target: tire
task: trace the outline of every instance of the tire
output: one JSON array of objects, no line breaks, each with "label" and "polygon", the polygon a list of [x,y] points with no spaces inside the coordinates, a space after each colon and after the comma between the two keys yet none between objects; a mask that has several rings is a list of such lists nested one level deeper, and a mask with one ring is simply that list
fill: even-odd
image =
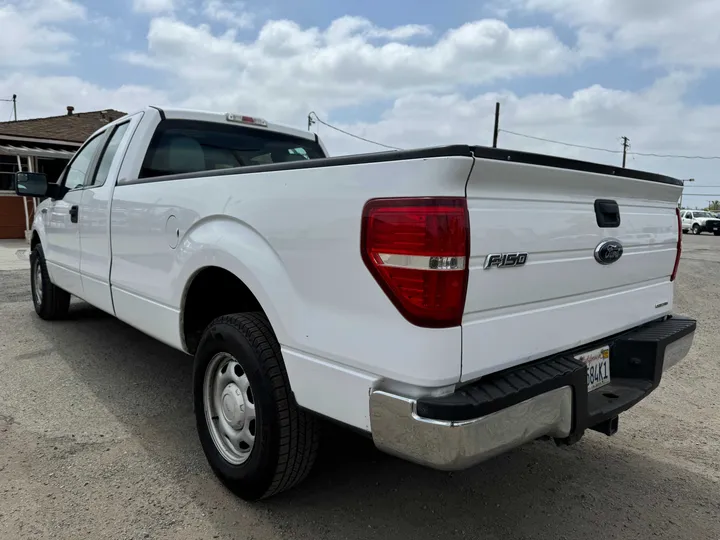
[{"label": "tire", "polygon": [[31,253],[30,259],[31,267],[31,288],[34,308],[37,314],[44,320],[56,320],[65,318],[68,314],[71,296],[68,292],[58,287],[51,282],[48,272],[43,250],[41,245],[38,243]]},{"label": "tire", "polygon": [[[226,487],[242,499],[252,501],[270,497],[296,485],[308,475],[315,461],[319,445],[319,423],[312,414],[299,408],[294,400],[278,342],[266,317],[258,312],[223,316],[214,320],[205,330],[195,355],[193,382],[193,399],[198,433],[203,450],[215,474]],[[233,423],[231,428],[242,442],[232,446],[222,434]],[[245,442],[249,436],[255,437],[251,445]]]},{"label": "tire", "polygon": [[692,231],[694,235],[699,235],[702,233],[698,224],[694,224],[692,228]]},{"label": "tire", "polygon": [[716,231],[715,230],[713,234],[716,236],[720,236],[720,232]]}]

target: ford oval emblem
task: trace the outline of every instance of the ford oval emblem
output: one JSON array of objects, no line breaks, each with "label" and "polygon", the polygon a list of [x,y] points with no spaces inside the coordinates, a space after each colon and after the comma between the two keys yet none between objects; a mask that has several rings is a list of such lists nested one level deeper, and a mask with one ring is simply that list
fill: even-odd
[{"label": "ford oval emblem", "polygon": [[603,265],[608,265],[613,263],[620,259],[624,251],[623,246],[619,240],[613,239],[607,239],[598,244],[594,252],[594,256],[597,262]]}]

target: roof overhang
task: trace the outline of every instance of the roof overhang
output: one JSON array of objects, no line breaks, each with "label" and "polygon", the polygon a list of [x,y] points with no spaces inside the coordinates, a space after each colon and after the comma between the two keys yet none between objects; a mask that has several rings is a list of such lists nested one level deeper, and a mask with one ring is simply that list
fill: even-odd
[{"label": "roof overhang", "polygon": [[74,154],[74,152],[64,150],[43,148],[30,146],[18,145],[4,144],[0,146],[0,155],[10,155],[14,156],[65,159],[70,160]]},{"label": "roof overhang", "polygon": [[0,134],[0,144],[4,144],[7,141],[16,141],[24,143],[36,143],[56,145],[79,147],[83,144],[82,142],[66,141],[64,140],[17,136],[11,135]]}]

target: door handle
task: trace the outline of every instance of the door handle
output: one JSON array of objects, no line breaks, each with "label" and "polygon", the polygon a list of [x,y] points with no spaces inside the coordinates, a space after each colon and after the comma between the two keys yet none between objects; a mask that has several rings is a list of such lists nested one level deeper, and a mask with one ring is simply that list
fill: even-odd
[{"label": "door handle", "polygon": [[77,205],[73,205],[70,209],[69,212],[72,224],[73,223],[77,223],[78,221],[78,213],[79,209]]},{"label": "door handle", "polygon": [[616,201],[604,199],[596,199],[594,205],[596,215],[597,225],[603,228],[616,228],[620,226],[621,220],[619,207]]}]

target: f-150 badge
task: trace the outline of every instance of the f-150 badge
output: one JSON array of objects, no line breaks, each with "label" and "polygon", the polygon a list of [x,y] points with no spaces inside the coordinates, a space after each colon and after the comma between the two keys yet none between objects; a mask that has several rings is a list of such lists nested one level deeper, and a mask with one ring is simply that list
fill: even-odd
[{"label": "f-150 badge", "polygon": [[487,270],[493,267],[502,268],[516,267],[525,265],[528,255],[526,252],[515,252],[517,253],[488,254],[483,265],[483,269]]}]

